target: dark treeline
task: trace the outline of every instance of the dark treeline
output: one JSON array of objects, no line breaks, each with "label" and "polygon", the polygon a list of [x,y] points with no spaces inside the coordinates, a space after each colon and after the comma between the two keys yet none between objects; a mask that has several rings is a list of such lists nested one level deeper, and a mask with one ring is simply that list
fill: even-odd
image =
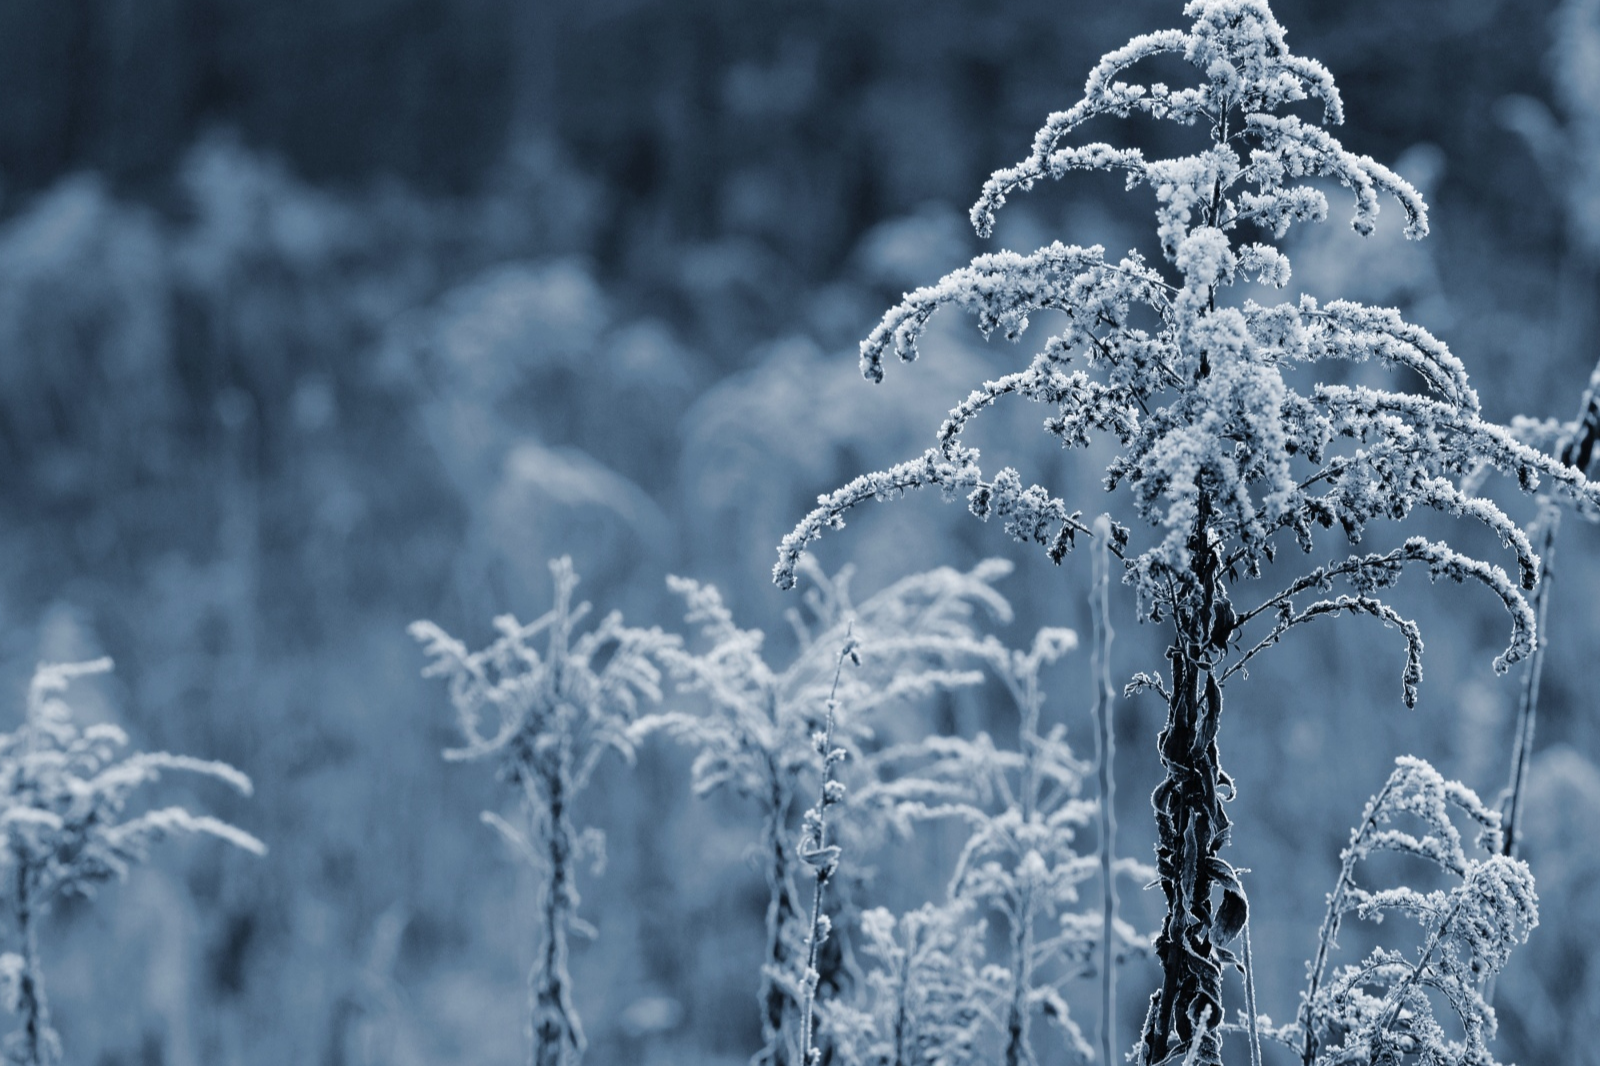
[{"label": "dark treeline", "polygon": [[[882,0],[871,4],[836,0],[538,0],[328,0],[270,3],[253,0],[20,0],[0,8],[0,165],[11,205],[73,169],[94,169],[126,189],[157,198],[176,161],[204,128],[237,128],[250,146],[281,156],[309,181],[360,185],[391,176],[428,192],[473,192],[519,136],[552,135],[609,194],[603,234],[591,251],[609,274],[633,274],[650,263],[652,248],[640,234],[672,241],[744,237],[762,242],[805,280],[827,276],[871,224],[935,199],[961,203],[989,171],[1024,147],[1037,119],[1075,92],[1102,43],[1176,18],[1177,2],[1071,5],[1054,0]],[[1509,93],[1550,95],[1541,66],[1552,4],[1544,0],[1430,0],[1398,6],[1383,0],[1294,0],[1279,5],[1295,42],[1335,71],[1366,152],[1389,160],[1417,141],[1437,142],[1449,158],[1475,160],[1445,177],[1444,200],[1495,208],[1518,202],[1518,240],[1554,240],[1557,219],[1540,200],[1526,157],[1494,118],[1495,102]]]}]

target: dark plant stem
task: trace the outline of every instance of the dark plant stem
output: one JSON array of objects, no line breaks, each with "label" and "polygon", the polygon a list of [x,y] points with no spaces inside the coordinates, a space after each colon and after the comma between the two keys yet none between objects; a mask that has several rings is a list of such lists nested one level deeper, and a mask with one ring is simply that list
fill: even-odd
[{"label": "dark plant stem", "polygon": [[571,998],[571,984],[568,972],[568,929],[574,915],[577,899],[573,881],[573,829],[567,807],[564,767],[557,766],[540,773],[547,814],[547,882],[543,900],[541,950],[530,975],[530,1006],[532,1022],[531,1066],[574,1066],[582,1056],[585,1040]]},{"label": "dark plant stem", "polygon": [[1176,1046],[1182,1048],[1198,1041],[1196,1063],[1220,1063],[1223,966],[1212,939],[1212,862],[1228,837],[1229,821],[1223,809],[1222,789],[1231,786],[1220,768],[1216,738],[1222,705],[1221,690],[1212,672],[1219,631],[1225,641],[1224,619],[1230,618],[1219,558],[1208,532],[1209,500],[1203,490],[1195,530],[1190,542],[1189,587],[1182,603],[1175,605],[1176,638],[1167,653],[1173,673],[1166,726],[1157,740],[1166,776],[1151,795],[1157,823],[1157,869],[1168,910],[1154,948],[1163,970],[1163,986],[1152,996],[1143,1034],[1143,1066],[1160,1064]]},{"label": "dark plant stem", "polygon": [[1552,578],[1552,564],[1556,535],[1559,525],[1559,510],[1547,505],[1541,517],[1540,561],[1538,582],[1533,594],[1533,608],[1536,618],[1534,645],[1524,675],[1517,716],[1509,783],[1503,805],[1503,831],[1501,849],[1503,855],[1513,858],[1521,820],[1522,804],[1535,730],[1544,651],[1547,644],[1546,617]]},{"label": "dark plant stem", "polygon": [[18,1012],[24,1019],[24,1049],[28,1066],[52,1066],[56,1061],[54,1033],[50,1025],[49,1009],[43,986],[37,935],[37,921],[32,894],[32,866],[25,861],[17,865],[15,885],[18,934],[23,948],[23,967],[18,986]]},{"label": "dark plant stem", "polygon": [[1031,1048],[1028,996],[1033,984],[1033,967],[1034,885],[1028,884],[1024,888],[1011,936],[1012,945],[1012,992],[1008,1008],[1006,1026],[1007,1040],[1005,1052],[1005,1066],[1032,1066],[1035,1060]]},{"label": "dark plant stem", "polygon": [[767,943],[758,996],[761,1012],[763,1047],[752,1059],[753,1066],[788,1066],[788,1052],[784,1040],[785,1020],[798,1005],[774,975],[787,971],[790,959],[787,933],[801,912],[791,877],[793,865],[787,838],[790,801],[776,763],[768,758],[770,789],[764,835],[769,899],[766,918]]},{"label": "dark plant stem", "polygon": [[1116,825],[1114,805],[1115,788],[1114,769],[1115,744],[1114,723],[1115,691],[1111,683],[1110,650],[1114,636],[1109,613],[1110,522],[1103,518],[1095,524],[1094,576],[1091,603],[1094,641],[1092,666],[1096,682],[1097,774],[1099,790],[1099,853],[1102,890],[1101,995],[1100,1047],[1102,1062],[1108,1066],[1116,1061],[1114,1044],[1116,1015],[1115,924],[1118,903],[1114,871],[1114,856]]}]

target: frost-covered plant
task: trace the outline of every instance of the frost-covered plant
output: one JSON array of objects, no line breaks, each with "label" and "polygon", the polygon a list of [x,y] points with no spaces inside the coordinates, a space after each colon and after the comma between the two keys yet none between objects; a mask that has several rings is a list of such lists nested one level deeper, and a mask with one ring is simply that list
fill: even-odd
[{"label": "frost-covered plant", "polygon": [[[703,713],[669,712],[641,721],[639,730],[664,728],[697,749],[691,787],[701,796],[726,787],[755,805],[763,818],[758,860],[768,887],[766,945],[758,994],[764,1043],[756,1062],[792,1065],[800,1043],[797,1025],[806,950],[805,910],[795,884],[800,867],[792,829],[808,788],[817,787],[824,765],[812,739],[826,728],[830,700],[839,708],[827,748],[858,754],[872,715],[881,708],[980,680],[980,675],[958,663],[977,642],[973,617],[981,610],[1002,621],[1010,617],[1010,607],[992,584],[1011,569],[1008,563],[993,559],[965,573],[945,568],[905,578],[855,606],[850,597],[847,572],[831,579],[809,566],[814,585],[805,599],[810,619],[793,616],[800,647],[794,660],[781,671],[768,665],[762,654],[763,633],[738,627],[716,588],[678,577],[668,582],[688,603],[687,621],[700,629],[704,650],[669,649],[664,655],[681,689],[704,697]],[[848,631],[861,664],[836,679],[839,652]]]},{"label": "frost-covered plant", "polygon": [[[1324,220],[1328,197],[1307,179],[1331,179],[1352,191],[1356,231],[1372,232],[1383,195],[1399,202],[1410,238],[1427,233],[1427,209],[1414,189],[1388,168],[1345,149],[1324,127],[1343,122],[1342,104],[1329,72],[1317,62],[1293,55],[1265,0],[1190,0],[1191,28],[1144,35],[1101,58],[1076,106],[1050,116],[1024,162],[991,176],[970,217],[983,236],[1010,194],[1077,170],[1112,170],[1154,191],[1162,264],[1057,242],[1029,254],[997,251],[904,298],[862,344],[863,373],[880,380],[888,351],[911,361],[932,314],[949,304],[974,312],[983,331],[1018,339],[1037,313],[1053,312],[1060,327],[1025,368],[984,383],[952,409],[925,454],[827,494],[781,545],[774,580],[787,587],[803,549],[859,502],[932,485],[1060,561],[1088,526],[1066,501],[1007,466],[987,475],[962,436],[971,420],[1010,394],[1055,408],[1044,427],[1068,447],[1108,434],[1119,448],[1106,470],[1106,490],[1130,489],[1132,507],[1113,529],[1143,620],[1171,622],[1170,674],[1143,677],[1169,704],[1158,750],[1167,775],[1155,792],[1158,869],[1168,911],[1156,944],[1164,979],[1151,998],[1138,1058],[1149,1066],[1182,1052],[1200,1063],[1219,1063],[1224,942],[1243,925],[1246,896],[1220,852],[1231,830],[1223,805],[1234,791],[1217,753],[1223,682],[1294,627],[1321,617],[1366,613],[1398,629],[1407,643],[1403,701],[1413,705],[1420,676],[1421,635],[1380,596],[1408,567],[1421,566],[1432,579],[1480,582],[1512,617],[1511,641],[1494,663],[1502,671],[1531,651],[1536,619],[1521,591],[1536,582],[1538,559],[1524,531],[1489,500],[1461,488],[1471,466],[1485,462],[1531,491],[1543,476],[1573,494],[1595,497],[1584,476],[1484,420],[1461,363],[1435,338],[1390,310],[1310,297],[1271,305],[1230,297],[1230,287],[1252,280],[1281,288],[1290,278],[1290,260],[1276,245],[1296,222]],[[1318,530],[1336,526],[1355,544],[1376,519],[1405,521],[1420,507],[1475,520],[1488,527],[1516,556],[1518,577],[1424,537],[1317,567],[1249,608],[1232,602],[1288,539],[1310,553]],[[1138,115],[1201,129],[1206,143],[1194,154],[1162,160],[1105,143],[1071,144],[1068,136],[1090,120]],[[1418,392],[1333,384],[1296,385],[1308,363],[1376,360],[1403,372]],[[1198,84],[1180,87],[1122,80],[1131,65],[1157,56],[1177,57],[1199,70]],[[1321,102],[1320,122],[1292,110],[1310,99]],[[1241,645],[1252,622],[1265,631]],[[1131,526],[1154,531],[1136,544]]]},{"label": "frost-covered plant", "polygon": [[[1485,1041],[1495,1033],[1495,1014],[1481,991],[1539,920],[1532,876],[1523,862],[1500,854],[1500,816],[1462,784],[1446,780],[1422,759],[1402,757],[1382,790],[1371,799],[1341,858],[1341,871],[1322,924],[1297,1022],[1270,1034],[1294,1048],[1306,1066],[1398,1062],[1403,1056],[1431,1066],[1495,1066]],[[1342,966],[1329,975],[1328,962],[1346,914],[1381,922],[1386,912],[1412,916],[1422,928],[1422,944],[1413,954],[1380,946],[1359,963]],[[1450,889],[1422,892],[1406,886],[1373,890],[1357,885],[1355,871],[1364,860],[1385,850],[1422,860],[1457,882]],[[1482,858],[1469,858],[1452,819],[1452,808],[1478,825]],[[1444,1000],[1460,1024],[1461,1040],[1451,1039],[1435,1015],[1433,993]],[[1420,824],[1420,833],[1394,824],[1396,820]]]},{"label": "frost-covered plant", "polygon": [[258,855],[266,854],[265,844],[230,823],[174,805],[125,815],[132,792],[172,769],[214,777],[248,796],[252,788],[247,776],[226,763],[161,752],[127,752],[128,736],[111,723],[79,726],[62,694],[75,678],[111,671],[110,658],[87,662],[39,665],[30,684],[25,722],[15,731],[0,735],[0,827],[5,832],[0,864],[0,890],[17,948],[0,956],[0,989],[7,1009],[20,1017],[21,1028],[7,1036],[3,1045],[5,1061],[23,1066],[49,1066],[61,1060],[60,1037],[52,1027],[40,963],[38,928],[42,915],[60,898],[91,895],[100,883],[125,876],[132,865],[145,859],[150,845],[176,833],[205,833]]},{"label": "frost-covered plant", "polygon": [[[1071,1016],[1063,990],[1069,980],[1096,972],[1104,930],[1101,916],[1078,910],[1080,885],[1102,871],[1099,855],[1079,849],[1079,831],[1096,821],[1097,801],[1081,798],[1082,783],[1089,769],[1073,755],[1060,724],[1041,730],[1045,694],[1039,684],[1040,669],[1074,648],[1078,639],[1071,629],[1041,628],[1027,651],[1008,649],[992,636],[973,650],[1003,683],[1018,714],[1018,751],[1000,750],[986,732],[973,737],[935,736],[884,752],[876,758],[884,782],[862,791],[861,803],[878,805],[905,830],[919,820],[958,818],[970,828],[949,885],[950,900],[1004,918],[1007,940],[1007,955],[993,982],[1000,992],[993,1009],[1006,1066],[1037,1062],[1030,1033],[1034,1016],[1042,1012],[1077,1053],[1089,1059],[1094,1055]],[[1132,929],[1117,923],[1117,959],[1142,946]]]},{"label": "frost-covered plant", "polygon": [[857,1006],[836,999],[823,1004],[820,1030],[841,1066],[978,1066],[988,1061],[988,1033],[999,1026],[994,1007],[1006,999],[1006,973],[1002,967],[984,965],[986,925],[969,901],[953,900],[940,904],[929,903],[898,918],[886,908],[872,908],[859,915],[860,949],[869,962],[865,1005]]},{"label": "frost-covered plant", "polygon": [[464,745],[444,752],[445,759],[493,761],[499,777],[518,791],[527,828],[522,829],[489,810],[481,815],[531,866],[538,876],[538,941],[529,979],[530,1062],[535,1066],[570,1066],[580,1061],[586,1041],[572,1001],[568,957],[568,931],[594,932],[577,914],[576,866],[586,857],[599,861],[604,843],[597,829],[576,830],[571,806],[608,750],[632,759],[635,739],[630,731],[643,703],[661,699],[659,659],[676,646],[676,639],[658,630],[626,627],[615,611],[586,632],[577,631],[590,606],[571,602],[578,578],[569,559],[564,557],[549,564],[556,586],[553,609],[526,625],[507,614],[494,619],[499,638],[482,650],[473,651],[429,621],[415,622],[409,629],[431,659],[423,675],[446,678]]}]

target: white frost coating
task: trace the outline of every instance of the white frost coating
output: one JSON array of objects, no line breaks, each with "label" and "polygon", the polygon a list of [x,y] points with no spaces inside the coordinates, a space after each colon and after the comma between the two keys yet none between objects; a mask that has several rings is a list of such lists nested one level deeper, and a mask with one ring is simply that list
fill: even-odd
[{"label": "white frost coating", "polygon": [[[934,312],[951,305],[973,313],[982,332],[1016,341],[1046,311],[1053,332],[1023,368],[980,383],[952,408],[925,454],[827,493],[781,545],[774,580],[787,588],[807,546],[860,503],[934,485],[984,519],[998,515],[1013,538],[1042,546],[1059,563],[1086,527],[1076,506],[1006,465],[987,472],[962,437],[972,421],[1009,396],[1051,407],[1044,429],[1070,448],[1107,434],[1119,449],[1106,468],[1105,488],[1130,490],[1133,508],[1118,527],[1117,549],[1146,619],[1171,616],[1192,592],[1196,529],[1205,526],[1204,551],[1217,553],[1231,585],[1257,573],[1286,540],[1312,552],[1321,530],[1337,529],[1358,544],[1378,520],[1405,521],[1419,507],[1477,521],[1491,529],[1517,559],[1516,582],[1498,567],[1436,545],[1368,556],[1383,578],[1405,564],[1488,586],[1512,614],[1513,634],[1496,668],[1523,658],[1533,643],[1533,619],[1520,590],[1531,587],[1539,563],[1523,530],[1475,486],[1485,466],[1509,475],[1526,491],[1545,477],[1592,505],[1600,495],[1580,474],[1483,419],[1465,369],[1443,342],[1390,309],[1308,297],[1272,306],[1227,297],[1241,279],[1284,286],[1293,270],[1278,242],[1293,223],[1325,219],[1328,200],[1304,179],[1331,178],[1351,190],[1356,230],[1370,233],[1386,197],[1399,204],[1408,238],[1427,233],[1427,209],[1417,191],[1385,166],[1344,148],[1328,129],[1344,117],[1330,74],[1317,62],[1294,56],[1264,0],[1194,0],[1185,9],[1192,27],[1143,35],[1101,58],[1076,105],[1048,117],[1025,160],[990,177],[971,215],[983,235],[1010,193],[1080,170],[1111,170],[1154,193],[1161,262],[1056,241],[1029,254],[1006,251],[981,256],[893,307],[860,346],[863,374],[881,380],[888,351],[910,362]],[[1414,701],[1421,643],[1413,627],[1375,597],[1363,565],[1337,572],[1355,585],[1354,594],[1301,605],[1269,600],[1282,615],[1275,627],[1251,637],[1259,651],[1300,621],[1353,611],[1381,618],[1406,637],[1405,698]],[[1105,142],[1074,144],[1070,135],[1090,118],[1138,115],[1206,128],[1212,143],[1196,153],[1163,160]],[[1421,386],[1417,392],[1325,385],[1298,390],[1286,375],[1321,360],[1376,361],[1413,372]],[[1131,81],[1134,66],[1157,54],[1180,57],[1197,71],[1187,88]],[[1322,124],[1280,110],[1313,97],[1323,102]]]},{"label": "white frost coating", "polygon": [[167,753],[127,753],[128,739],[121,729],[107,725],[80,726],[62,695],[76,678],[110,672],[110,658],[88,662],[38,665],[30,686],[25,720],[15,731],[0,734],[0,898],[18,951],[0,956],[0,1002],[19,1018],[19,1027],[4,1040],[5,1061],[46,1066],[62,1061],[61,1041],[52,1024],[38,946],[41,915],[64,897],[90,897],[101,883],[124,877],[133,865],[146,859],[153,844],[179,833],[206,834],[260,856],[267,847],[253,835],[221,819],[175,806],[130,813],[127,808],[136,791],[171,769],[214,777],[247,796],[252,789],[248,777],[228,764]]},{"label": "white frost coating", "polygon": [[[1501,818],[1464,785],[1445,779],[1423,759],[1402,756],[1386,784],[1370,801],[1342,856],[1341,870],[1321,928],[1317,953],[1307,967],[1308,981],[1296,1022],[1263,1034],[1291,1047],[1303,1061],[1318,1066],[1352,1062],[1396,1061],[1401,1057],[1453,1066],[1498,1066],[1486,1043],[1496,1032],[1496,1014],[1484,995],[1485,986],[1539,922],[1533,878],[1525,863],[1495,853],[1500,842]],[[1413,952],[1377,947],[1360,962],[1328,968],[1343,919],[1349,915],[1380,923],[1387,914],[1407,916],[1418,922],[1421,943]],[[1425,893],[1404,885],[1375,889],[1359,887],[1354,871],[1376,852],[1398,852],[1439,868],[1454,886]],[[1452,818],[1461,815],[1479,826],[1477,845],[1484,857],[1471,857]],[[1454,1014],[1461,1039],[1453,1039],[1435,1017],[1441,1004]]]},{"label": "white frost coating", "polygon": [[556,593],[551,610],[528,624],[506,614],[493,620],[499,638],[475,652],[430,621],[417,621],[408,628],[430,659],[423,676],[445,678],[464,746],[443,752],[447,760],[491,760],[502,780],[520,793],[526,830],[487,810],[482,817],[533,868],[539,884],[537,918],[541,946],[529,975],[529,1024],[535,1061],[569,1066],[580,1059],[587,1041],[572,999],[568,959],[568,932],[593,932],[576,911],[580,903],[574,868],[585,854],[597,862],[604,857],[603,836],[595,829],[578,830],[570,806],[608,750],[632,758],[641,707],[661,699],[659,661],[678,641],[657,629],[628,628],[614,611],[585,632],[578,629],[590,606],[572,601],[579,580],[569,557],[550,562]]},{"label": "white frost coating", "polygon": [[[768,890],[766,953],[758,995],[766,1056],[794,1035],[795,1020],[812,1004],[824,1029],[837,1039],[866,1040],[872,1021],[831,998],[815,1002],[815,958],[796,944],[820,944],[826,935],[825,915],[813,908],[807,923],[796,880],[807,862],[819,891],[840,860],[842,838],[855,831],[863,799],[854,782],[873,780],[862,768],[875,744],[868,721],[881,706],[978,683],[984,678],[971,664],[994,646],[975,627],[980,616],[1009,622],[1012,609],[993,584],[1012,569],[1010,562],[989,559],[967,572],[943,568],[907,577],[858,604],[850,597],[848,571],[829,577],[807,558],[796,565],[809,580],[804,609],[793,616],[801,651],[783,670],[772,668],[762,656],[763,634],[739,628],[716,588],[674,577],[668,585],[686,601],[688,621],[699,630],[701,651],[673,648],[663,656],[681,692],[699,698],[701,709],[668,711],[635,722],[634,735],[664,729],[697,749],[691,777],[695,793],[730,792],[758,808],[764,830],[757,854]],[[792,839],[791,825],[807,795],[816,797],[798,842]],[[894,804],[869,785],[870,806]],[[981,941],[968,956],[981,955]]]}]

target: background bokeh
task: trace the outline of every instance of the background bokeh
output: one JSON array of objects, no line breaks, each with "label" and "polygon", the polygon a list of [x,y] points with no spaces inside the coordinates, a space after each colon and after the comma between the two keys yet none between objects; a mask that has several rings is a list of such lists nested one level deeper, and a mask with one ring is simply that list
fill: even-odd
[{"label": "background bokeh", "polygon": [[[148,746],[232,761],[256,780],[249,801],[175,781],[168,790],[244,825],[273,849],[264,861],[204,842],[170,844],[125,884],[53,914],[42,951],[70,1061],[102,1065],[518,1063],[532,931],[528,879],[476,814],[503,801],[482,767],[443,763],[452,717],[404,625],[421,616],[482,644],[494,613],[538,614],[550,597],[549,556],[572,554],[587,597],[638,624],[680,625],[667,573],[713,582],[781,664],[792,639],[769,575],[776,543],[821,490],[921,451],[946,407],[1026,352],[942,320],[923,360],[873,388],[856,375],[855,344],[892,300],[981,251],[964,215],[987,173],[1021,158],[1044,115],[1073,102],[1094,59],[1138,32],[1183,24],[1178,0],[140,0],[15,0],[0,6],[0,684],[13,722],[33,662],[113,655],[118,671],[80,703]],[[1580,0],[1277,0],[1294,48],[1329,65],[1346,99],[1345,145],[1397,167],[1429,196],[1434,235],[1412,246],[1389,224],[1364,242],[1335,220],[1294,238],[1296,289],[1396,306],[1446,340],[1468,366],[1490,417],[1570,417],[1600,348],[1600,5]],[[1348,829],[1398,753],[1419,754],[1493,798],[1505,779],[1517,683],[1488,669],[1508,626],[1483,594],[1419,585],[1399,596],[1429,641],[1420,707],[1403,710],[1394,634],[1359,620],[1297,635],[1230,689],[1223,759],[1239,782],[1234,862],[1250,868],[1263,1010],[1288,1019]],[[610,835],[606,873],[579,881],[599,939],[576,946],[573,965],[594,1063],[739,1063],[753,1050],[764,886],[742,856],[758,828],[737,803],[689,799],[685,755],[664,742],[605,770],[578,814]],[[1544,898],[1544,924],[1498,984],[1503,1058],[1524,1063],[1600,1063],[1600,775],[1599,538],[1572,519],[1561,531],[1526,847]],[[1086,557],[1058,569],[931,497],[875,507],[818,548],[829,570],[852,560],[862,595],[912,570],[1012,554],[1013,644],[1044,623],[1088,629]],[[1051,239],[1151,249],[1149,194],[1091,174],[1013,200],[993,244],[1024,249]],[[1122,846],[1144,857],[1159,705],[1146,695],[1119,706]],[[990,427],[985,443],[1101,510],[1093,461],[1057,454],[1028,411]],[[1051,674],[1052,710],[1089,751],[1087,665],[1073,660]],[[1162,634],[1118,612],[1118,675],[1159,666]],[[987,723],[991,693],[979,689],[941,711],[948,722]],[[892,888],[904,900],[943,892],[932,861]],[[1150,973],[1133,968],[1123,983],[1130,1044]]]}]

